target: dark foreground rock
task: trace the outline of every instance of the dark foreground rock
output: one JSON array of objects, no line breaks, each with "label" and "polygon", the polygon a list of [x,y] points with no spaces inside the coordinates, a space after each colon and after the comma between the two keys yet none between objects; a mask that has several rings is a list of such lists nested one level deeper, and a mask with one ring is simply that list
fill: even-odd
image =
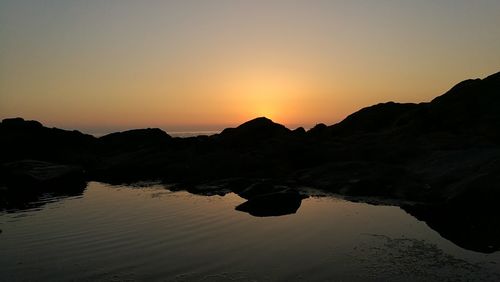
[{"label": "dark foreground rock", "polygon": [[45,189],[58,190],[67,190],[71,187],[85,182],[84,171],[81,167],[77,166],[55,164],[47,162],[31,160],[23,160],[2,164],[1,171],[2,177],[2,181],[4,185],[18,189],[34,189],[38,187],[44,187]]},{"label": "dark foreground rock", "polygon": [[4,163],[0,168],[0,210],[15,210],[33,208],[43,204],[37,202],[41,196],[48,197],[63,197],[81,195],[86,187],[86,181],[83,168],[77,166],[61,165],[46,162],[29,160]]},{"label": "dark foreground rock", "polygon": [[287,189],[282,191],[272,193],[260,194],[252,197],[247,201],[239,205],[235,208],[236,210],[246,212],[254,216],[262,217],[273,216],[278,216],[296,213],[301,204],[303,197],[295,190]]}]

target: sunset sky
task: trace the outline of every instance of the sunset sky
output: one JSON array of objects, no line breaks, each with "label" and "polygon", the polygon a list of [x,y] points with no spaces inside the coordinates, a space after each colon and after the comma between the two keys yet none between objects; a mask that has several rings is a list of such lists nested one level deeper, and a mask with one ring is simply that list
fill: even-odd
[{"label": "sunset sky", "polygon": [[425,0],[335,1],[294,0],[160,1],[90,1],[26,1],[0,0],[0,118],[21,117],[38,120],[47,125],[93,132],[143,127],[160,127],[166,130],[188,130],[217,129],[236,125],[258,116],[265,116],[290,127],[313,125],[320,122],[332,124],[362,107],[384,101],[423,102],[443,93],[460,80],[485,76],[500,71],[500,0]]}]

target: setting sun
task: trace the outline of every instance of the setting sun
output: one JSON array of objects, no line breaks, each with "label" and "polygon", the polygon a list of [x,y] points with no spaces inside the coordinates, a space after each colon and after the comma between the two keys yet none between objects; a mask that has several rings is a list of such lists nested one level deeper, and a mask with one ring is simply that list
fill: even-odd
[{"label": "setting sun", "polygon": [[233,106],[247,119],[257,116],[265,116],[286,123],[294,116],[291,110],[296,108],[300,99],[305,99],[309,93],[305,92],[306,83],[295,74],[276,71],[254,71],[256,72],[239,73],[232,77],[227,78],[227,81],[232,81],[224,91],[224,96],[229,97],[235,97],[228,99],[228,106]]}]

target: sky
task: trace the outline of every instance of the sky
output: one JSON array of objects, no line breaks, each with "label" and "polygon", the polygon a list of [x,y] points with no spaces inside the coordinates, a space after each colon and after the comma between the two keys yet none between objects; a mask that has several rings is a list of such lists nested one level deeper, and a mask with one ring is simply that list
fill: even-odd
[{"label": "sky", "polygon": [[500,0],[418,0],[337,1],[303,0],[200,0],[162,1],[102,0],[94,1],[0,0],[0,118],[21,117],[40,121],[46,125],[91,132],[120,130],[129,128],[158,127],[168,130],[213,130],[236,125],[259,116],[265,116],[290,127],[303,126],[308,127],[317,123],[334,124],[360,108],[381,102],[426,102],[443,93],[463,79],[482,77],[500,71]]}]

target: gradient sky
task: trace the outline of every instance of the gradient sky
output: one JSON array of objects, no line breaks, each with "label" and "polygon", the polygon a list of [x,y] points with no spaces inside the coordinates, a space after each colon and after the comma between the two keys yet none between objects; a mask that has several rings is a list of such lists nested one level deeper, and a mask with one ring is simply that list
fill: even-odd
[{"label": "gradient sky", "polygon": [[0,0],[0,118],[19,116],[40,121],[46,125],[92,131],[145,127],[159,127],[170,130],[215,129],[235,125],[258,116],[266,116],[291,127],[321,123],[333,124],[361,107],[384,101],[423,102],[441,94],[461,80],[486,76],[500,70],[500,0],[421,0],[333,1],[295,0],[159,1],[90,1]]}]

